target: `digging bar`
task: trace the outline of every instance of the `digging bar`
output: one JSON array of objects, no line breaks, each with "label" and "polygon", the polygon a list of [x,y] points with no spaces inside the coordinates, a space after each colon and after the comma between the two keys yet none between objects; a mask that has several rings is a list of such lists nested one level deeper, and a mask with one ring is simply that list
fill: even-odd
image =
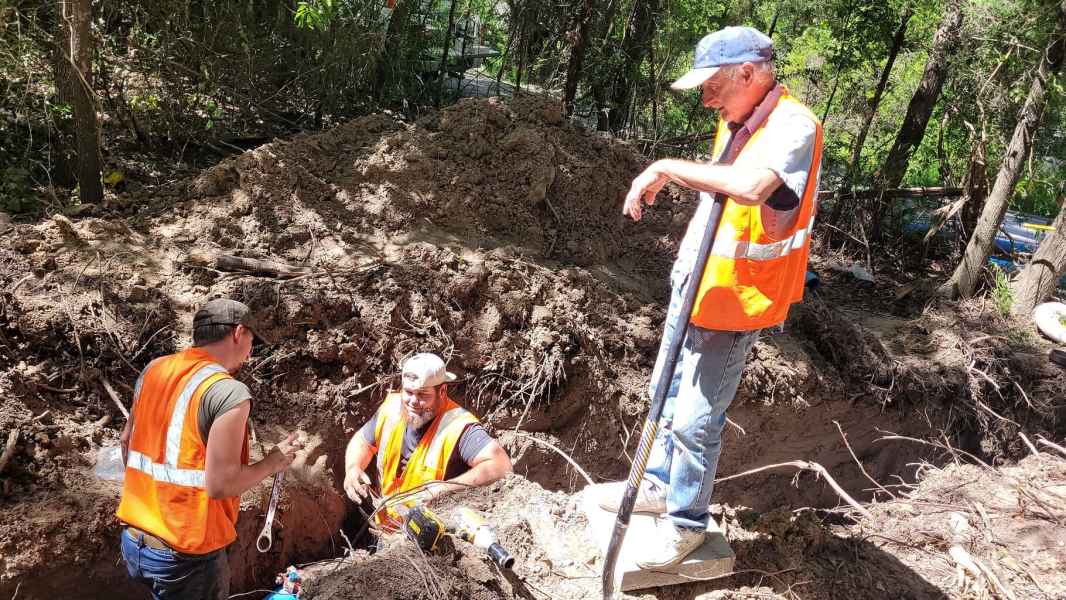
[{"label": "digging bar", "polygon": [[712,205],[693,269],[682,294],[682,305],[676,316],[662,368],[659,373],[655,391],[643,429],[639,445],[632,464],[625,492],[617,514],[617,518],[605,556],[602,577],[603,600],[615,600],[619,581],[616,575],[617,559],[630,522],[639,486],[644,476],[649,456],[659,428],[659,421],[684,339],[686,335],[695,300],[722,215],[724,200],[719,194],[713,194]]}]

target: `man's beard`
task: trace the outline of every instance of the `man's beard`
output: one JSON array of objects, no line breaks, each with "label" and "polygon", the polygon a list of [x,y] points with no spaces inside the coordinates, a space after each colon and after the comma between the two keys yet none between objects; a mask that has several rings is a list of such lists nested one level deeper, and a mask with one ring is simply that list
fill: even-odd
[{"label": "man's beard", "polygon": [[403,413],[405,422],[408,427],[415,430],[419,430],[432,421],[435,416],[434,410],[428,411],[421,413],[417,413],[409,410],[405,407]]}]

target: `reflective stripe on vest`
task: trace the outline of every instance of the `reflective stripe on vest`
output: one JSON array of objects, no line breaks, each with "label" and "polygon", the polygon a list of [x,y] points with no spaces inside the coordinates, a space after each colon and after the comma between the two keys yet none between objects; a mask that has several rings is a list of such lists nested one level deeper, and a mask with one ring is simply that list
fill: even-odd
[{"label": "reflective stripe on vest", "polygon": [[788,238],[775,242],[762,244],[749,241],[740,241],[723,237],[716,238],[711,250],[711,256],[726,258],[743,258],[762,261],[770,260],[782,257],[793,251],[802,249],[804,245],[809,230],[813,228],[814,216],[812,215],[805,227],[798,229]]},{"label": "reflective stripe on vest", "polygon": [[127,467],[143,472],[157,481],[205,489],[205,474],[204,470],[182,469],[178,466],[182,435],[189,403],[198,388],[210,377],[227,371],[220,365],[212,363],[196,371],[184,387],[171,414],[166,435],[166,449],[164,464],[155,463],[141,453],[134,450],[129,450]]},{"label": "reflective stripe on vest", "polygon": [[128,455],[126,467],[134,469],[146,474],[156,481],[191,487],[205,488],[205,474],[204,470],[182,469],[175,466],[154,463],[150,459],[139,452],[130,449]]},{"label": "reflective stripe on vest", "polygon": [[[233,378],[207,351],[200,348],[190,348],[181,352],[157,359],[145,371],[131,410],[132,426],[122,495],[116,515],[121,521],[159,538],[176,551],[196,555],[207,554],[232,543],[237,537],[236,526],[240,505],[240,497],[211,498],[206,491],[206,463],[207,443],[199,431],[197,417],[202,398],[215,382]],[[240,459],[242,464],[248,464],[248,431],[245,425]]]}]

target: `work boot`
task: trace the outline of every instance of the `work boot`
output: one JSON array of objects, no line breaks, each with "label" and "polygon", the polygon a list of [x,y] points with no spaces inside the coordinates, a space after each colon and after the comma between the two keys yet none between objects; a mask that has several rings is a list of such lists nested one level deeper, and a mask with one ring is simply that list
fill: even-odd
[{"label": "work boot", "polygon": [[[666,489],[656,481],[648,478],[644,478],[638,490],[633,510],[637,514],[644,514],[659,515],[667,512],[666,495]],[[618,481],[601,485],[601,494],[599,500],[599,507],[606,511],[617,513],[626,489],[627,481]]]},{"label": "work boot", "polygon": [[705,530],[699,529],[678,527],[669,519],[656,519],[656,539],[641,540],[642,551],[637,555],[636,565],[642,570],[654,570],[667,568],[679,564],[690,554],[702,545],[705,539]]}]

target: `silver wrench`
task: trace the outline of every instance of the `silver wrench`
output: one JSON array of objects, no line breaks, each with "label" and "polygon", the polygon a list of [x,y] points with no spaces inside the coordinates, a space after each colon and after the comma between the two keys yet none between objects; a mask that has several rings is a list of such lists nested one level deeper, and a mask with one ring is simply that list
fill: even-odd
[{"label": "silver wrench", "polygon": [[259,552],[264,553],[270,550],[272,543],[272,525],[280,495],[281,486],[284,476],[284,470],[275,476],[265,522],[262,530],[257,540],[256,545]]}]

